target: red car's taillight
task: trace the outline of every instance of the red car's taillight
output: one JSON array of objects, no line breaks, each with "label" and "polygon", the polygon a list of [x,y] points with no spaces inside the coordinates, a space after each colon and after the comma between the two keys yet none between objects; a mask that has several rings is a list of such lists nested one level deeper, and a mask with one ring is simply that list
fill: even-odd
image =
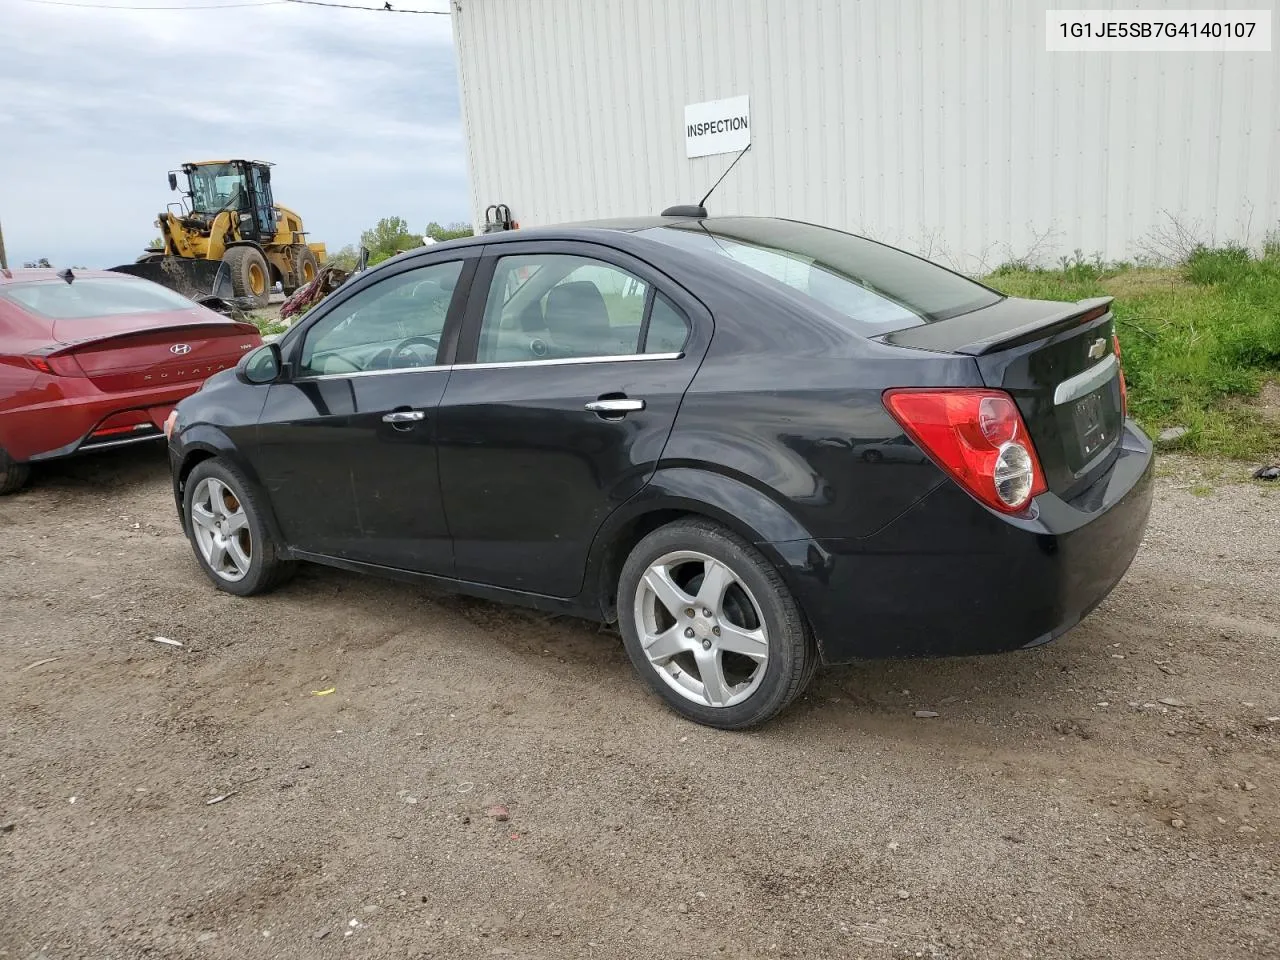
[{"label": "red car's taillight", "polygon": [[1118,335],[1113,332],[1113,343],[1114,351],[1119,369],[1119,383],[1121,399],[1122,418],[1127,418],[1127,386],[1124,375],[1120,343],[1118,339]]},{"label": "red car's taillight", "polygon": [[1031,439],[1013,399],[1003,391],[965,388],[909,389],[886,390],[883,397],[886,408],[918,446],[979,501],[1006,514],[1023,511],[1033,497],[1048,489]]},{"label": "red car's taillight", "polygon": [[25,358],[29,366],[46,375],[68,377],[85,377],[84,372],[77,361],[71,355],[48,354],[37,353],[29,354]]}]

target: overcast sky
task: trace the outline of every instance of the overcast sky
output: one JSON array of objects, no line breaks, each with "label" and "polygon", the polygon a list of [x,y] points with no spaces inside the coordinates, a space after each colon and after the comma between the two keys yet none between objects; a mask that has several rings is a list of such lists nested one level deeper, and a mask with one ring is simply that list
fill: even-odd
[{"label": "overcast sky", "polygon": [[[256,9],[102,10],[0,0],[0,218],[11,264],[46,256],[57,265],[107,266],[133,260],[156,235],[155,216],[172,199],[165,174],[187,160],[238,158],[272,161],[275,200],[301,213],[311,237],[337,250],[383,216],[404,216],[417,231],[431,221],[468,220],[470,215],[450,17],[385,14],[278,3]],[[229,0],[75,0],[104,5],[204,7]],[[448,10],[447,0],[402,0],[405,7]]]}]

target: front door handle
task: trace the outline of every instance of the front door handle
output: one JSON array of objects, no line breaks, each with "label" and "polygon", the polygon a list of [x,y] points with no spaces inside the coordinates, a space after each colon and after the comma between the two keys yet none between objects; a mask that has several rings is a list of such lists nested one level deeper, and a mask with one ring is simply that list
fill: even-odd
[{"label": "front door handle", "polygon": [[410,410],[406,411],[395,411],[383,415],[382,420],[387,423],[396,424],[402,424],[418,422],[424,420],[426,416],[424,412],[419,410]]},{"label": "front door handle", "polygon": [[587,403],[584,408],[588,411],[607,416],[611,415],[616,416],[624,415],[631,412],[636,412],[644,410],[646,405],[643,399],[617,398],[611,399],[601,399]]}]

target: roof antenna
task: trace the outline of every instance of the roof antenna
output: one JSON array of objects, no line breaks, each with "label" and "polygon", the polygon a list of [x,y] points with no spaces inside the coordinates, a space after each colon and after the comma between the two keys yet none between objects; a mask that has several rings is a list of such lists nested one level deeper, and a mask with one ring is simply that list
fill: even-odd
[{"label": "roof antenna", "polygon": [[64,270],[57,272],[56,276],[65,281],[69,286],[74,281],[75,277],[71,269],[69,268],[64,269]]},{"label": "roof antenna", "polygon": [[697,205],[678,205],[670,207],[662,211],[662,216],[683,217],[702,219],[707,217],[708,213],[705,207],[705,202],[712,194],[746,152],[750,149],[751,144],[749,144],[742,150],[712,186]]}]

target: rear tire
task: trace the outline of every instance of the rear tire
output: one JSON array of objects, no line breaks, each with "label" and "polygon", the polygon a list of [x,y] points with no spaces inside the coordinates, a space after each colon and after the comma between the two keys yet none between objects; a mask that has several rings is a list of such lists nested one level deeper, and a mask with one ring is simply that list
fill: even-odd
[{"label": "rear tire", "polygon": [[13,493],[22,488],[29,478],[30,468],[28,464],[18,462],[12,459],[4,449],[0,447],[0,495],[5,495]]},{"label": "rear tire", "polygon": [[228,462],[215,458],[202,461],[189,474],[185,484],[183,523],[197,560],[208,577],[220,589],[239,596],[249,596],[270,591],[288,580],[296,570],[296,562],[282,554],[267,525],[264,505],[251,484]]},{"label": "rear tire", "polygon": [[300,245],[295,248],[293,257],[294,277],[295,285],[284,292],[289,293],[314,280],[319,270],[319,263],[315,253],[307,245]]},{"label": "rear tire", "polygon": [[631,662],[651,688],[677,712],[698,723],[722,729],[741,729],[761,724],[783,709],[808,687],[818,667],[818,653],[802,612],[774,566],[751,544],[710,520],[690,518],[664,526],[645,537],[632,551],[622,569],[618,591],[619,625]]},{"label": "rear tire", "polygon": [[262,253],[253,246],[239,246],[230,248],[225,252],[223,260],[230,270],[234,295],[238,298],[247,298],[252,300],[256,308],[264,308],[268,306],[272,284],[270,267]]}]

